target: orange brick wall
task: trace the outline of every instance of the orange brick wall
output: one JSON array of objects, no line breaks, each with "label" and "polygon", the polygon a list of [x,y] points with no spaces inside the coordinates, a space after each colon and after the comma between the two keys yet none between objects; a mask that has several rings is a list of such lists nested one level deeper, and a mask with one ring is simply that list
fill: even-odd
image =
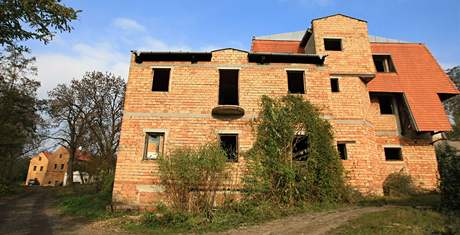
[{"label": "orange brick wall", "polygon": [[[212,141],[216,141],[219,133],[239,133],[239,152],[251,149],[255,137],[250,122],[258,115],[261,95],[279,97],[287,94],[287,70],[305,70],[305,80],[306,92],[303,96],[321,109],[323,118],[328,119],[334,128],[336,141],[347,141],[348,160],[342,160],[343,164],[348,173],[348,183],[365,193],[382,194],[382,182],[391,173],[404,168],[417,178],[417,183],[428,188],[434,188],[436,184],[436,164],[433,146],[427,138],[407,139],[398,135],[395,116],[380,116],[378,103],[370,98],[366,83],[359,78],[361,74],[375,74],[368,40],[366,23],[340,16],[313,21],[313,36],[316,43],[309,48],[314,48],[318,54],[326,54],[323,50],[322,37],[330,36],[343,38],[344,51],[332,53],[327,57],[325,65],[277,63],[260,65],[248,62],[246,52],[230,49],[214,51],[210,62],[145,62],[137,64],[132,57],[130,68],[125,101],[125,109],[120,140],[120,147],[117,162],[113,198],[114,204],[145,207],[162,200],[162,188],[159,184],[158,167],[155,160],[143,160],[145,133],[158,131],[165,132],[165,149],[166,153],[179,146],[196,146]],[[239,69],[239,104],[245,111],[245,116],[234,120],[224,120],[213,118],[210,112],[218,103],[218,92],[219,70],[225,68]],[[151,92],[154,67],[166,67],[171,68],[169,92]],[[385,161],[383,146],[402,146],[404,161],[392,162]],[[241,176],[244,172],[244,158],[240,156],[238,163],[228,163],[228,167],[234,167],[232,178],[235,187],[241,186]],[[339,77],[340,92],[334,94],[330,89],[330,77]]]},{"label": "orange brick wall", "polygon": [[[31,158],[29,166],[28,174],[26,184],[32,179],[37,179],[42,186],[58,186],[63,182],[65,173],[67,169],[67,164],[69,157],[69,155],[66,149],[61,147],[52,153],[41,153]],[[43,171],[39,171],[41,166],[43,166]],[[61,169],[61,164],[65,165],[63,169]],[[37,166],[36,170],[34,172],[34,166]]]}]

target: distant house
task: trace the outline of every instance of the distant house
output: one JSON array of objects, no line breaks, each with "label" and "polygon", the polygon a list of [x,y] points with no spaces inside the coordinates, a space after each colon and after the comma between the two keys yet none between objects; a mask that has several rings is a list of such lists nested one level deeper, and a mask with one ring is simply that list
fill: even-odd
[{"label": "distant house", "polygon": [[[39,185],[44,186],[62,186],[65,179],[69,158],[69,153],[66,148],[61,146],[53,152],[44,151],[31,158],[28,171],[26,183],[27,184],[32,181],[38,182]],[[89,154],[78,151],[76,159],[79,161],[90,161],[91,157]]]}]

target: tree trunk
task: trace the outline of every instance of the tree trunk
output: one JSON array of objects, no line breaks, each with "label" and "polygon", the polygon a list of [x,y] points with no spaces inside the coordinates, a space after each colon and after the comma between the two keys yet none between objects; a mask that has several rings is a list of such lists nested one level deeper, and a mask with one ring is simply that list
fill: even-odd
[{"label": "tree trunk", "polygon": [[69,186],[73,186],[73,165],[75,153],[75,149],[73,148],[69,148],[69,158],[67,166],[67,174],[66,185]]}]

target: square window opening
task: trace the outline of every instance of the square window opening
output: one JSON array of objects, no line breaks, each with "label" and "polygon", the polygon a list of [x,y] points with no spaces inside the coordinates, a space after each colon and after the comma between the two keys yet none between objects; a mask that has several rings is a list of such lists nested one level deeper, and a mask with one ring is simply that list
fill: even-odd
[{"label": "square window opening", "polygon": [[287,72],[288,80],[288,92],[292,94],[303,94],[305,93],[304,78],[304,72],[302,71],[289,71]]},{"label": "square window opening", "polygon": [[324,41],[324,47],[326,51],[342,51],[342,40],[340,39],[335,39],[325,38]]},{"label": "square window opening", "polygon": [[170,70],[171,69],[166,68],[162,68],[160,69],[154,69],[154,73],[152,85],[152,91],[164,92],[168,92],[169,90]]},{"label": "square window opening", "polygon": [[164,133],[146,133],[145,148],[144,156],[144,160],[154,160],[158,159],[158,157],[164,153]]},{"label": "square window opening", "polygon": [[238,88],[238,79],[239,71],[237,70],[229,70],[225,69],[223,70],[219,70],[219,99],[218,104],[221,105],[239,105]]},{"label": "square window opening", "polygon": [[383,72],[387,73],[396,72],[395,67],[393,63],[390,55],[373,55],[373,59],[377,72]]},{"label": "square window opening", "polygon": [[344,143],[338,143],[337,146],[338,151],[340,159],[345,160],[347,160],[348,159],[347,152],[346,144]]},{"label": "square window opening", "polygon": [[236,134],[221,134],[220,136],[219,134],[221,148],[225,151],[227,157],[227,161],[236,162],[238,161],[238,135]]},{"label": "square window opening", "polygon": [[334,92],[338,92],[340,91],[339,86],[339,79],[335,78],[331,78],[330,81],[331,87],[331,91]]},{"label": "square window opening", "polygon": [[379,99],[379,103],[380,111],[381,114],[394,114],[393,102],[393,98],[390,96],[381,96],[377,99]]},{"label": "square window opening", "polygon": [[65,169],[64,168],[64,164],[61,164],[61,170]]},{"label": "square window opening", "polygon": [[402,155],[401,148],[395,147],[391,147],[387,148],[384,148],[385,158],[386,161],[402,161]]},{"label": "square window opening", "polygon": [[297,135],[296,137],[295,135],[292,145],[292,152],[293,160],[300,161],[305,161],[308,159],[308,155],[309,141],[308,137],[304,135]]}]

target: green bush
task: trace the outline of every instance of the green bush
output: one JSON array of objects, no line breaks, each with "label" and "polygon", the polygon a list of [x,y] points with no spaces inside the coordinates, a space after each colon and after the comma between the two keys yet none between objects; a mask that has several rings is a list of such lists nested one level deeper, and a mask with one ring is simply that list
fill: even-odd
[{"label": "green bush", "polygon": [[401,171],[393,173],[390,174],[385,180],[383,184],[383,191],[385,196],[399,197],[406,196],[414,195],[417,191],[412,178],[411,176],[405,173],[404,173],[402,169]]},{"label": "green bush", "polygon": [[165,194],[174,209],[178,211],[199,211],[203,212],[210,211],[214,205],[216,195],[217,191],[222,189],[222,185],[227,176],[225,169],[227,156],[218,144],[207,144],[196,149],[184,148],[175,149],[168,157],[160,156],[159,165],[161,183],[165,188]]},{"label": "green bush", "polygon": [[436,147],[436,153],[438,162],[438,166],[440,177],[440,182],[441,200],[443,207],[447,209],[452,210],[460,211],[460,157],[456,155],[456,151],[446,143]]},{"label": "green bush", "polygon": [[[247,153],[249,173],[245,178],[247,196],[253,199],[262,200],[268,200],[276,203],[289,204],[308,201],[331,202],[341,201],[345,199],[346,188],[343,168],[333,141],[333,134],[331,126],[327,120],[321,118],[319,110],[310,103],[299,96],[289,95],[278,99],[273,99],[266,96],[262,97],[261,111],[256,122],[256,141],[253,148]],[[294,159],[295,140],[299,139],[299,132],[309,141],[305,156],[299,161]]]}]

